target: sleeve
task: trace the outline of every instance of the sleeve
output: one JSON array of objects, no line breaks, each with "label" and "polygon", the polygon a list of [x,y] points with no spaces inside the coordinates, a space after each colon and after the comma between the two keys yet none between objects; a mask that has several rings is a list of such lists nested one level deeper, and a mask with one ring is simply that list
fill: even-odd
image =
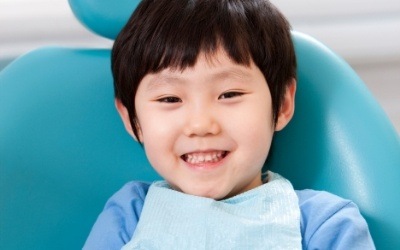
[{"label": "sleeve", "polygon": [[325,192],[319,192],[300,206],[302,211],[303,235],[303,248],[308,249],[360,249],[364,250],[375,249],[375,247],[369,231],[367,223],[360,213],[358,207],[352,202]]},{"label": "sleeve", "polygon": [[104,250],[121,249],[130,239],[135,229],[143,207],[144,199],[147,193],[149,185],[144,183],[136,182],[131,182],[127,184],[110,198],[107,202],[103,210],[98,217],[87,239],[83,249],[88,250]]}]

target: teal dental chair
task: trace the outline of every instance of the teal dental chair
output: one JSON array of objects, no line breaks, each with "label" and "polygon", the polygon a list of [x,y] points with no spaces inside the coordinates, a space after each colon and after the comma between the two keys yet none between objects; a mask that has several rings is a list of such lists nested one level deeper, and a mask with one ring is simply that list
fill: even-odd
[{"label": "teal dental chair", "polygon": [[[133,141],[125,131],[114,107],[112,78],[110,68],[110,49],[64,48],[50,47],[38,49],[20,57],[0,72],[0,249],[81,249],[97,216],[101,211],[107,199],[125,183],[131,180],[151,181],[160,178],[151,168],[141,147]],[[298,91],[296,99],[296,114],[287,128],[276,134],[270,157],[266,163],[272,170],[280,173],[292,181],[296,189],[309,188],[328,191],[355,201],[368,222],[373,238],[378,249],[400,249],[400,139],[384,112],[349,65],[322,44],[307,35],[293,32],[298,62]],[[130,0],[108,1],[69,0],[72,10],[82,23],[97,34],[113,39],[117,34],[139,1]]]}]

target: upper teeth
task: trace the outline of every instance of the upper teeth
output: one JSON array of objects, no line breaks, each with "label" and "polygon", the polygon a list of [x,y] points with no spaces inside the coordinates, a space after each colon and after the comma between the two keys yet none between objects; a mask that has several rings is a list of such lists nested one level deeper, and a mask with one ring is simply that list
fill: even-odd
[{"label": "upper teeth", "polygon": [[193,153],[185,154],[184,156],[184,160],[188,162],[188,163],[195,164],[214,162],[216,162],[222,159],[223,157],[224,152],[222,151],[215,151],[217,152],[203,153]]}]

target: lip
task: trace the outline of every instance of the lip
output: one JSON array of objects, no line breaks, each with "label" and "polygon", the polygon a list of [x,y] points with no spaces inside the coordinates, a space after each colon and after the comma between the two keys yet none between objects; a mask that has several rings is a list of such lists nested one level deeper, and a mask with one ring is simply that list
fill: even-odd
[{"label": "lip", "polygon": [[[198,170],[211,170],[219,167],[223,165],[230,153],[229,151],[223,150],[200,150],[202,151],[197,151],[189,152],[184,154],[180,157],[183,162],[187,166],[191,169]],[[195,161],[199,161],[195,163],[194,164]],[[191,158],[190,160],[187,158]],[[192,158],[196,158],[196,160],[194,159]]]}]

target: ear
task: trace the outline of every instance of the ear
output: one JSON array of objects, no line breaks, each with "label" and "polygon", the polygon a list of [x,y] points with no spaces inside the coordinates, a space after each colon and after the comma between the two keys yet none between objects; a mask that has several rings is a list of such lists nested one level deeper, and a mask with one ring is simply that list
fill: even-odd
[{"label": "ear", "polygon": [[[118,112],[128,133],[137,141],[140,141],[140,137],[139,140],[134,133],[133,131],[129,113],[127,109],[122,103],[120,99],[116,98],[115,101],[115,105]],[[139,134],[141,133],[138,124],[135,124],[136,127],[137,125],[137,130]]]},{"label": "ear", "polygon": [[294,113],[295,105],[296,79],[292,78],[285,91],[284,98],[282,101],[280,109],[278,116],[277,122],[275,127],[275,131],[279,131],[283,129],[289,122],[292,118]]}]

